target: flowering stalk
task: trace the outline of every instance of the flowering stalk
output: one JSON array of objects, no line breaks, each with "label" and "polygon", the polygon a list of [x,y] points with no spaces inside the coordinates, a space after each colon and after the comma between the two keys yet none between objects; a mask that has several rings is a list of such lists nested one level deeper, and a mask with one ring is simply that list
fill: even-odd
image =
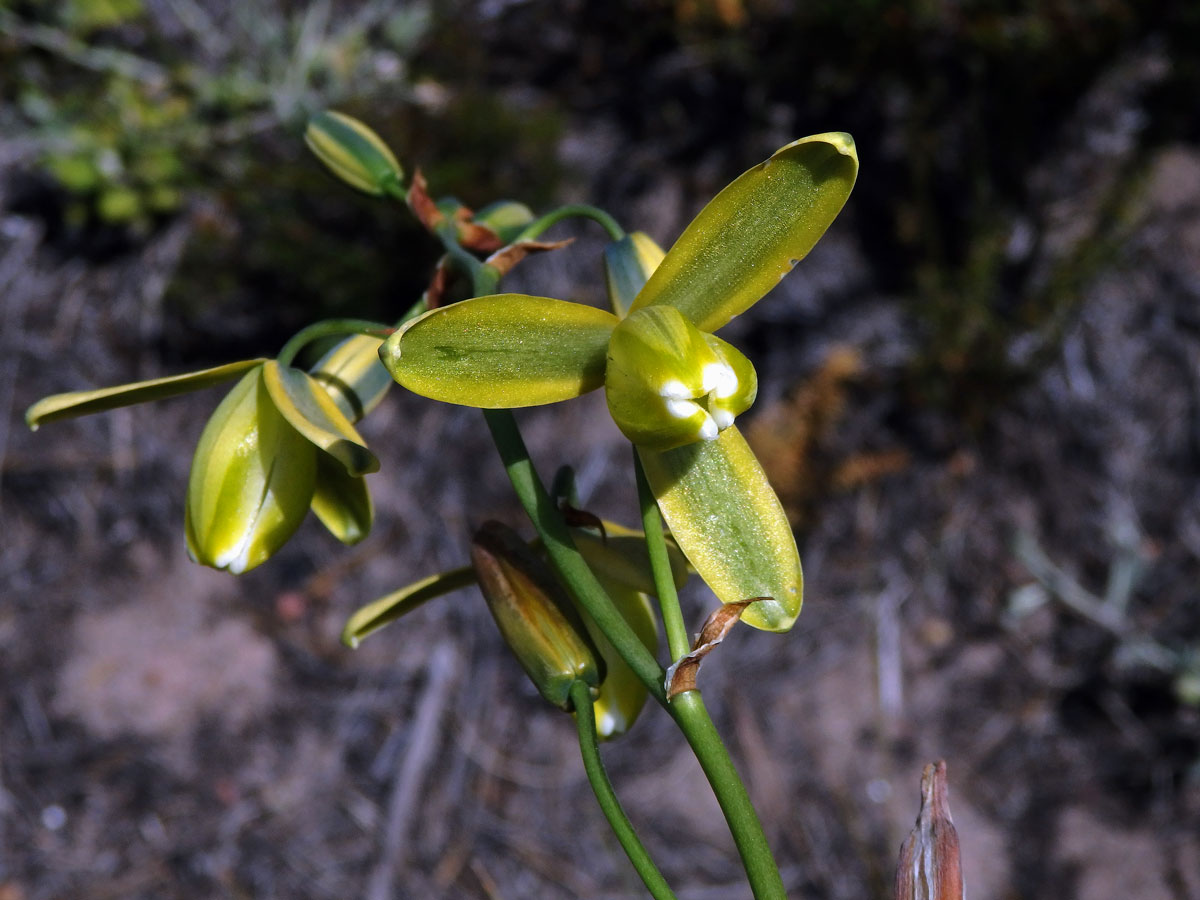
[{"label": "flowering stalk", "polygon": [[654,900],[675,900],[674,894],[644,847],[616,795],[603,764],[598,745],[596,726],[587,684],[577,680],[571,687],[571,696],[574,705],[580,749],[585,771],[601,809],[614,833]]},{"label": "flowering stalk", "polygon": [[669,654],[673,663],[689,652],[690,645],[671,571],[658,507],[646,479],[638,454],[635,449],[633,456],[635,474],[642,513],[643,529],[646,536],[646,545],[655,581],[656,591],[667,637]]},{"label": "flowering stalk", "polygon": [[644,647],[616,609],[577,550],[561,516],[537,474],[511,412],[484,409],[484,415],[520,502],[537,530],[560,577],[660,705],[672,716],[697,758],[728,823],[756,900],[786,900],[785,890],[759,818],[698,691],[685,692],[668,704],[663,683],[665,672]]}]

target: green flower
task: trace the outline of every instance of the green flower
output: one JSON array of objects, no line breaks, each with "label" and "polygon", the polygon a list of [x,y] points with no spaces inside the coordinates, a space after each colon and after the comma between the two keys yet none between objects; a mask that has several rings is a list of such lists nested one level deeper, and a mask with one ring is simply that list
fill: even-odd
[{"label": "green flower", "polygon": [[442,307],[410,321],[382,345],[380,357],[397,383],[435,400],[486,408],[510,408],[558,402],[604,386],[614,422],[636,444],[651,487],[674,537],[695,568],[723,602],[770,596],[749,609],[743,621],[774,632],[790,629],[802,604],[802,575],[794,538],[775,494],[733,421],[754,399],[756,384],[752,366],[738,351],[711,334],[759,300],[809,252],[847,201],[859,167],[852,138],[837,133],[807,137],[784,147],[730,184],[700,212],[665,256],[643,235],[631,235],[606,254],[614,313],[560,300],[516,294],[485,296]]},{"label": "green flower", "polygon": [[352,336],[338,343],[308,373],[273,360],[255,359],[191,373],[91,391],[54,395],[31,406],[25,417],[34,430],[43,423],[182,394],[241,377],[210,418],[202,434],[192,462],[185,513],[185,530],[189,554],[198,562],[234,573],[245,572],[266,560],[291,537],[310,508],[335,537],[348,545],[368,534],[374,513],[363,475],[378,470],[378,462],[352,424],[377,404],[391,382],[378,361],[379,338]]}]

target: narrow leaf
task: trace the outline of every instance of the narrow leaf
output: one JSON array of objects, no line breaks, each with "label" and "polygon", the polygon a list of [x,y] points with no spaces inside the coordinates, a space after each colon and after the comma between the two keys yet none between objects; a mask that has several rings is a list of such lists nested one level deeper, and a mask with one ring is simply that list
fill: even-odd
[{"label": "narrow leaf", "polygon": [[199,390],[232,380],[265,361],[264,359],[251,359],[194,372],[94,390],[59,394],[46,397],[32,405],[26,413],[26,424],[35,431],[41,424],[140,403],[163,399]]},{"label": "narrow leaf", "polygon": [[379,461],[367,448],[364,441],[330,396],[317,381],[299,369],[282,366],[272,359],[263,365],[263,379],[272,400],[286,420],[307,439],[340,462],[351,476],[358,476],[379,470]]},{"label": "narrow leaf", "polygon": [[436,400],[484,408],[505,408],[538,405],[569,399],[594,389],[603,384],[607,343],[618,320],[609,312],[576,303],[517,294],[479,297],[435,309],[413,320],[384,342],[379,355],[395,380],[411,391]]},{"label": "narrow leaf", "polygon": [[806,137],[781,148],[769,159],[740,176],[708,203],[668,252],[634,302],[631,310],[664,303],[680,310],[703,331],[712,333],[759,300],[816,244],[846,202],[856,179],[858,162],[853,140],[841,132]]},{"label": "narrow leaf", "polygon": [[648,480],[672,535],[692,565],[723,603],[737,602],[753,596],[762,598],[744,613],[744,622],[758,628],[779,633],[791,629],[802,603],[803,579],[798,551],[787,518],[761,467],[735,425],[725,429],[715,441],[701,441],[663,452],[638,449]]}]

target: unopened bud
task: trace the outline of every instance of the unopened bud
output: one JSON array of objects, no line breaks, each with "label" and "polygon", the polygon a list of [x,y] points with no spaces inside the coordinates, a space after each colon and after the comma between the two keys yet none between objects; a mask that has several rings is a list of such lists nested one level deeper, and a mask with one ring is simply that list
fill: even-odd
[{"label": "unopened bud", "polygon": [[637,310],[619,323],[610,338],[605,379],[606,393],[610,413],[623,434],[635,444],[653,450],[666,450],[699,440],[713,440],[753,403],[757,392],[757,379],[751,362],[734,347],[714,335],[702,333],[675,308],[657,304]]},{"label": "unopened bud", "polygon": [[374,131],[356,119],[334,111],[324,111],[310,118],[305,134],[305,141],[310,149],[333,174],[348,184],[366,193],[377,196],[399,190],[403,177],[403,170],[390,149]]},{"label": "unopened bud", "polygon": [[547,701],[565,710],[572,709],[569,693],[573,683],[581,679],[595,690],[604,678],[601,665],[585,628],[565,594],[544,563],[515,532],[498,522],[487,522],[479,529],[472,541],[472,561],[484,596],[503,637],[538,690]]},{"label": "unopened bud", "polygon": [[963,900],[964,894],[958,837],[948,808],[948,791],[945,761],[925,766],[921,784],[922,803],[916,824],[902,847],[896,871],[895,900]]}]

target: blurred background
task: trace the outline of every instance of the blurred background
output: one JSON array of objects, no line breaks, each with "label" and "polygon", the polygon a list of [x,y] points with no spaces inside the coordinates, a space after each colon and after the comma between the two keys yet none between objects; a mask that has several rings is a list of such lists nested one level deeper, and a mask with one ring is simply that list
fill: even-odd
[{"label": "blurred background", "polygon": [[[744,426],[791,515],[807,571],[807,604],[792,634],[737,629],[705,666],[701,686],[761,811],[793,898],[887,898],[897,851],[917,812],[921,766],[945,757],[971,898],[1200,898],[1200,4],[1184,0],[810,0],[444,0],[349,3],[323,0],[0,0],[0,898],[627,898],[642,892],[589,796],[568,718],[542,704],[504,648],[479,596],[467,590],[430,605],[350,651],[337,642],[344,619],[359,605],[429,572],[463,563],[469,532],[487,517],[523,524],[477,413],[394,393],[362,426],[384,469],[369,479],[378,514],[371,537],[347,550],[311,520],[275,559],[238,580],[186,561],[181,516],[191,451],[220,390],[27,431],[21,414],[38,397],[272,354],[304,323],[337,314],[394,320],[428,284],[437,251],[404,209],[354,194],[328,177],[302,145],[306,115],[331,106],[370,122],[432,187],[475,207],[512,197],[543,211],[560,202],[593,201],[668,246],[703,203],[732,178],[798,135],[844,129],[856,137],[863,169],[849,205],[813,253],[771,295],[722,333],[756,361],[762,389]],[[666,716],[649,709],[630,735],[604,750],[619,792],[680,897],[696,900],[749,896],[711,794]],[[630,525],[637,518],[626,447],[595,396],[520,416],[543,473],[574,464],[587,508]],[[599,228],[579,226],[573,247],[526,261],[506,284],[532,292],[602,303]],[[693,584],[685,611],[697,628],[714,598]]]}]

